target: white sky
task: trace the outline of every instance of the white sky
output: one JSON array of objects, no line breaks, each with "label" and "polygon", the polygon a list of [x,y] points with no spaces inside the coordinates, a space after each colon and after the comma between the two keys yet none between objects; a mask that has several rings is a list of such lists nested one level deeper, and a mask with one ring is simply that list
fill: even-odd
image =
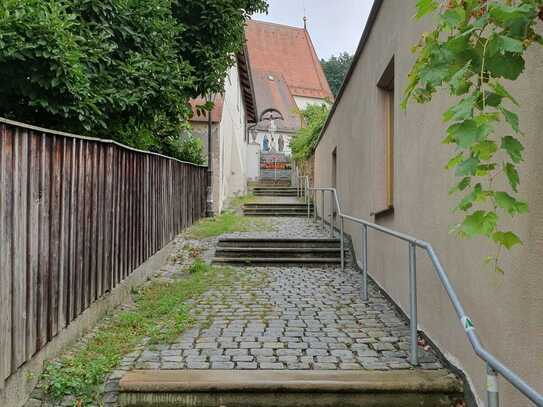
[{"label": "white sky", "polygon": [[351,55],[355,52],[374,0],[268,0],[269,6],[269,11],[268,15],[257,14],[252,17],[254,19],[301,27],[303,27],[304,5],[308,19],[308,29],[319,57],[327,59],[332,55],[336,55],[347,50]]}]

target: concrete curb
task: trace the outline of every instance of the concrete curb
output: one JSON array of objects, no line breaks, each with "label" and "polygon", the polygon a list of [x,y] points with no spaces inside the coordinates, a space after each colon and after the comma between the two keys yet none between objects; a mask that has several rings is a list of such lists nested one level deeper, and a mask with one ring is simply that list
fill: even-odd
[{"label": "concrete curb", "polygon": [[210,392],[214,391],[261,392],[349,392],[366,393],[383,392],[406,393],[457,393],[462,392],[461,382],[446,370],[430,371],[390,371],[386,372],[374,371],[338,371],[314,370],[300,371],[260,370],[256,371],[244,370],[136,370],[126,374],[120,381],[120,392]]}]

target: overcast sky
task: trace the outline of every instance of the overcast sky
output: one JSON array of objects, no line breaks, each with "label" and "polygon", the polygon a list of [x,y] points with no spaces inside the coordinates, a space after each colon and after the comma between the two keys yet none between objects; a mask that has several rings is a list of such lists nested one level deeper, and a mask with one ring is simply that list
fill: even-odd
[{"label": "overcast sky", "polygon": [[319,57],[328,59],[332,55],[337,55],[342,52],[346,51],[353,55],[356,49],[372,5],[374,0],[268,0],[270,6],[268,15],[257,14],[253,16],[254,19],[301,27],[303,26],[304,4],[308,21],[308,29]]}]

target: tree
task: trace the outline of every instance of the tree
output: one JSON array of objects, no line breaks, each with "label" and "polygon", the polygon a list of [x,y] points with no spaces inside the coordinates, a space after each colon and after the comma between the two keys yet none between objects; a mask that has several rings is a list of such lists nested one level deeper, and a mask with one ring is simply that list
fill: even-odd
[{"label": "tree", "polygon": [[320,134],[322,130],[330,112],[330,106],[324,103],[320,105],[318,104],[307,105],[306,109],[299,111],[304,122],[305,126],[298,131],[290,143],[290,147],[295,161],[302,163],[310,158],[314,151]]},{"label": "tree", "polygon": [[321,64],[334,96],[337,96],[342,85],[344,79],[352,63],[353,57],[346,52],[342,52],[337,56],[332,56],[329,60],[321,59]]},{"label": "tree", "polygon": [[233,55],[243,47],[243,29],[245,20],[251,13],[267,9],[265,0],[141,0],[4,0],[0,9],[0,92],[0,116],[56,129],[105,138],[112,138],[132,146],[186,159],[181,151],[194,150],[194,141],[189,139],[190,148],[181,148],[179,139],[192,113],[188,101],[190,97],[222,90],[227,71],[234,62]]}]

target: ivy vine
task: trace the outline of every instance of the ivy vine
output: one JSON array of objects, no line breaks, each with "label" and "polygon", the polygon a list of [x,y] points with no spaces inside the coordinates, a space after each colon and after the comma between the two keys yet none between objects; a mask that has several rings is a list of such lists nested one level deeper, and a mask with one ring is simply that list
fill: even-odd
[{"label": "ivy vine", "polygon": [[[518,197],[519,175],[518,166],[523,160],[524,147],[521,140],[523,135],[516,110],[520,105],[507,89],[505,82],[517,80],[525,68],[525,55],[528,48],[534,44],[543,45],[543,37],[534,30],[539,18],[543,20],[543,0],[450,0],[446,1],[418,0],[416,19],[436,12],[438,21],[434,31],[424,34],[413,50],[418,57],[409,75],[402,106],[405,110],[411,98],[420,103],[429,102],[438,90],[446,88],[456,101],[443,115],[443,119],[449,126],[442,143],[456,145],[455,154],[445,166],[461,179],[449,192],[462,195],[455,209],[465,214],[462,222],[453,226],[452,231],[462,237],[486,236],[497,244],[497,254],[485,258],[499,271],[503,271],[498,264],[501,251],[522,243],[518,235],[500,224],[501,217],[506,214],[513,216],[528,212],[528,204]],[[505,133],[499,125],[505,122],[507,127]]]}]

